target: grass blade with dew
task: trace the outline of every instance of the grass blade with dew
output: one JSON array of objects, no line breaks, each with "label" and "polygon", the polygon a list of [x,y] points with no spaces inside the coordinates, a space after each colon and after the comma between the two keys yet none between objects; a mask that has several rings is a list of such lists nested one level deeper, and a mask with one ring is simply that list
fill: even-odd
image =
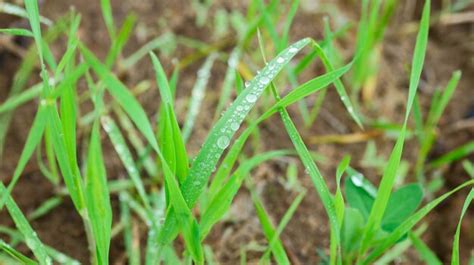
[{"label": "grass blade with dew", "polygon": [[409,232],[409,237],[418,253],[421,259],[427,263],[425,264],[436,265],[441,265],[443,264],[438,258],[434,252],[425,244],[419,236],[412,232]]},{"label": "grass blade with dew", "polygon": [[96,262],[99,264],[108,264],[110,242],[111,238],[112,212],[107,184],[107,180],[100,139],[100,128],[99,123],[97,120],[93,126],[90,138],[89,147],[87,158],[86,177],[84,181],[84,193],[88,215],[91,225],[96,247]]},{"label": "grass blade with dew", "polygon": [[298,207],[302,201],[307,191],[301,191],[291,204],[290,206],[283,216],[276,230],[272,233],[266,234],[267,239],[269,243],[268,249],[264,254],[260,260],[261,261],[265,260],[265,257],[269,257],[271,251],[276,259],[278,264],[290,264],[288,258],[284,249],[281,241],[279,238],[284,229],[292,218]]},{"label": "grass blade with dew", "polygon": [[375,200],[368,219],[362,238],[361,245],[359,251],[359,257],[367,251],[374,236],[381,224],[397,174],[397,169],[400,163],[402,153],[407,129],[407,124],[414,101],[422,70],[427,47],[429,27],[430,5],[430,0],[426,0],[424,7],[414,51],[410,80],[407,104],[403,126],[399,136],[390,156],[388,163],[384,171]]},{"label": "grass blade with dew", "polygon": [[200,221],[201,239],[204,240],[214,224],[220,220],[228,210],[234,198],[241,186],[245,178],[253,168],[268,160],[288,155],[292,152],[285,150],[278,150],[276,151],[272,151],[256,155],[250,159],[243,162],[233,174],[229,180],[218,190],[209,194],[209,202],[203,210]]},{"label": "grass blade with dew", "polygon": [[108,135],[114,147],[114,148],[123,164],[138,193],[140,198],[149,214],[151,214],[151,208],[145,188],[140,176],[139,172],[136,167],[131,153],[126,144],[125,140],[115,122],[107,115],[101,116],[101,122],[104,129]]},{"label": "grass blade with dew", "polygon": [[[195,159],[188,175],[182,186],[183,195],[189,207],[193,207],[207,184],[208,180],[224,150],[228,147],[232,138],[250,110],[255,104],[257,100],[261,95],[264,89],[301,49],[310,43],[310,39],[303,39],[290,46],[269,63],[250,83],[248,87],[243,91],[240,94],[230,107],[225,111],[223,115],[217,122],[212,129]],[[171,218],[166,218],[165,226],[164,230],[169,231],[168,235],[160,241],[163,243],[169,242],[175,235],[176,220]],[[173,215],[171,211],[169,214]]]},{"label": "grass blade with dew", "polygon": [[278,111],[279,108],[285,107],[290,105],[315,92],[325,88],[348,71],[351,67],[351,63],[341,68],[313,79],[305,83],[294,89],[279,101],[272,106],[263,114],[246,128],[236,140],[224,159],[221,165],[217,171],[211,184],[210,189],[211,193],[217,189],[223,182],[225,177],[227,177],[236,161],[246,141],[251,134],[253,130],[257,127],[259,123],[265,120]]},{"label": "grass blade with dew", "polygon": [[394,245],[401,237],[407,233],[421,220],[437,206],[447,198],[458,191],[466,187],[474,185],[474,180],[470,180],[458,186],[452,190],[445,193],[427,204],[408,218],[392,232],[384,239],[376,245],[378,246],[359,264],[370,264],[381,255],[388,249]]},{"label": "grass blade with dew", "polygon": [[159,127],[159,133],[158,138],[160,141],[161,149],[166,160],[172,171],[176,176],[181,184],[188,174],[189,166],[188,157],[184,142],[185,142],[185,138],[181,134],[176,116],[174,110],[173,95],[165,73],[158,58],[152,53],[150,53],[155,72],[157,84],[160,91],[161,99]]},{"label": "grass blade with dew", "polygon": [[38,263],[31,259],[27,257],[21,253],[17,251],[7,243],[0,239],[0,251],[5,253],[7,254],[14,259],[22,264],[31,265],[33,265],[38,264]]},{"label": "grass blade with dew", "polygon": [[[52,264],[51,259],[47,253],[45,247],[36,234],[19,208],[10,195],[8,195],[5,203],[9,213],[18,229],[24,237],[26,245],[30,248],[34,255],[38,260],[41,265],[48,265]],[[4,185],[0,182],[0,194],[6,194],[6,189]]]},{"label": "grass blade with dew", "polygon": [[217,57],[217,53],[212,53],[206,60],[202,67],[198,70],[197,77],[194,87],[193,87],[188,110],[184,124],[183,129],[183,138],[186,143],[191,135],[194,125],[194,123],[198,115],[203,99],[205,95],[206,87],[208,83],[210,77],[210,73],[212,66],[214,62]]},{"label": "grass blade with dew", "polygon": [[456,230],[453,242],[452,252],[451,261],[451,265],[458,265],[460,264],[459,251],[459,243],[461,228],[461,224],[464,216],[468,208],[472,202],[474,198],[474,189],[471,189],[464,202],[462,210]]},{"label": "grass blade with dew", "polygon": [[7,188],[4,193],[2,192],[0,203],[0,209],[2,209],[4,204],[20,177],[24,169],[36,148],[41,141],[47,121],[46,120],[46,112],[44,107],[39,107],[38,111],[34,120],[26,141],[25,146],[21,153],[20,158],[14,171],[13,176]]}]

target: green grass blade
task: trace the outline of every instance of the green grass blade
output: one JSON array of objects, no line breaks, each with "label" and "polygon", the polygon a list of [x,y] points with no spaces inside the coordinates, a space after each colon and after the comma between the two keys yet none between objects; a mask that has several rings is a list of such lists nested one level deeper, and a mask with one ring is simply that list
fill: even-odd
[{"label": "green grass blade", "polygon": [[0,239],[0,248],[1,252],[3,252],[7,254],[22,264],[31,265],[32,265],[39,264],[33,260],[32,260],[21,253],[17,251],[7,243]]},{"label": "green grass blade", "polygon": [[191,135],[194,125],[196,119],[201,105],[205,95],[206,87],[208,83],[210,77],[210,73],[212,66],[214,62],[217,57],[217,53],[212,53],[206,60],[202,67],[199,69],[194,87],[193,87],[188,110],[184,124],[183,129],[183,137],[186,142]]},{"label": "green grass blade", "polygon": [[436,168],[444,165],[449,164],[460,159],[461,159],[474,152],[474,141],[472,141],[465,144],[452,150],[438,158],[435,159],[429,163],[429,166],[432,167]]},{"label": "green grass blade", "polygon": [[269,245],[268,249],[262,258],[269,255],[271,250],[278,264],[290,264],[289,260],[283,248],[282,243],[279,237],[289,222],[296,211],[298,206],[302,201],[306,193],[305,191],[299,193],[283,216],[277,228],[271,237],[267,235],[267,240],[269,241]]},{"label": "green grass blade", "polygon": [[243,162],[224,186],[218,190],[214,191],[213,193],[209,193],[209,203],[203,211],[200,221],[201,238],[203,241],[210,230],[211,230],[212,226],[220,220],[228,210],[234,198],[241,186],[243,181],[245,178],[253,168],[266,161],[277,157],[281,157],[289,154],[289,151],[285,150],[279,150],[277,151],[272,151],[256,155],[250,159]]},{"label": "green grass blade", "polygon": [[115,39],[116,31],[113,18],[111,5],[110,0],[102,0],[100,1],[102,14],[111,42],[114,43]]},{"label": "green grass blade", "polygon": [[158,137],[161,144],[161,149],[165,158],[172,170],[176,175],[180,183],[183,182],[188,173],[189,165],[187,153],[184,142],[185,140],[182,136],[174,110],[173,101],[173,94],[164,71],[157,57],[152,53],[150,53],[155,72],[158,85],[162,99],[162,103],[160,113],[159,133]]},{"label": "green grass blade", "polygon": [[122,162],[136,189],[142,201],[149,213],[151,213],[151,208],[145,188],[140,176],[138,169],[137,169],[131,153],[126,144],[125,140],[116,124],[109,116],[106,115],[101,117],[101,122],[104,129],[108,135],[114,147],[114,148]]},{"label": "green grass blade", "polygon": [[[10,195],[8,195],[5,203],[9,213],[13,220],[16,226],[21,233],[25,239],[26,245],[30,248],[34,255],[38,260],[41,265],[48,265],[52,264],[51,258],[49,257],[43,244],[38,237],[19,208]],[[0,182],[0,194],[6,194],[6,189],[4,185]]]},{"label": "green grass blade", "polygon": [[110,242],[111,238],[112,212],[110,201],[104,162],[103,159],[100,139],[99,124],[97,121],[93,126],[89,146],[87,161],[87,174],[84,183],[85,190],[84,191],[85,198],[89,220],[91,224],[92,231],[96,246],[96,262],[99,264],[108,264]]},{"label": "green grass blade", "polygon": [[6,29],[0,29],[0,33],[3,33],[8,35],[19,36],[32,37],[34,36],[32,32],[28,30],[19,28],[8,28]]},{"label": "green grass blade", "polygon": [[426,264],[435,265],[442,265],[442,263],[435,254],[421,239],[421,238],[414,233],[409,233],[409,237],[413,244],[413,245],[419,254],[420,258],[426,262]]},{"label": "green grass blade", "polygon": [[138,128],[155,151],[159,150],[153,131],[145,112],[141,106],[124,84],[119,81],[86,47],[80,44],[80,49],[86,61],[94,70],[107,87],[109,91],[115,99],[126,112]]},{"label": "green grass blade", "polygon": [[462,220],[468,208],[472,202],[474,198],[474,189],[471,189],[471,190],[465,200],[456,230],[453,242],[452,252],[451,261],[451,265],[458,265],[460,264],[459,251],[459,241],[460,237],[461,227]]},{"label": "green grass blade", "polygon": [[43,107],[40,107],[38,111],[34,120],[26,141],[25,146],[21,153],[20,158],[13,174],[12,180],[11,180],[5,193],[0,193],[2,194],[0,202],[0,209],[2,209],[4,204],[14,187],[18,181],[24,169],[31,157],[34,151],[40,142],[42,138],[46,124],[46,113]]},{"label": "green grass blade", "polygon": [[389,199],[397,173],[398,166],[399,166],[403,149],[406,133],[406,129],[408,120],[414,101],[420,78],[425,56],[427,46],[429,26],[430,6],[430,0],[426,0],[425,3],[421,20],[413,57],[411,76],[410,77],[409,92],[404,122],[402,130],[393,149],[386,167],[384,171],[380,185],[364,231],[362,242],[359,251],[359,255],[363,255],[367,250],[376,232],[379,228],[388,203]]}]

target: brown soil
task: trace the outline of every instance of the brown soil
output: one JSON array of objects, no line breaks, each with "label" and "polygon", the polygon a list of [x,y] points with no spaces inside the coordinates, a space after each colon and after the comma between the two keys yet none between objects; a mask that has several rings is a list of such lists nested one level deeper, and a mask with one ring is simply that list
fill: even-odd
[{"label": "brown soil", "polygon": [[[431,29],[429,47],[419,94],[425,114],[434,89],[445,84],[454,70],[461,69],[464,74],[458,88],[441,121],[435,157],[473,139],[474,131],[473,126],[451,131],[471,111],[474,103],[474,93],[472,87],[474,80],[474,56],[472,24],[442,25],[436,22]],[[419,7],[412,12],[406,11],[412,1],[401,1],[398,11],[388,32],[382,52],[379,78],[375,96],[364,110],[369,117],[383,117],[399,123],[403,117],[409,77],[406,70],[411,58],[415,35],[408,25],[419,18]],[[195,13],[186,0],[160,1],[118,1],[112,1],[116,24],[120,24],[129,12],[134,12],[138,18],[138,26],[145,34],[134,34],[124,53],[129,54],[155,36],[167,31],[208,42],[213,42],[211,24],[200,28],[195,25]],[[324,210],[309,178],[301,172],[301,184],[309,191],[281,238],[294,264],[315,264],[319,259],[316,249],[326,251],[329,246],[327,220]],[[244,188],[236,198],[231,210],[230,219],[216,226],[206,242],[213,247],[217,258],[222,264],[238,264],[240,247],[250,242],[265,243],[249,194]],[[87,264],[88,260],[87,243],[81,220],[68,199],[48,214],[32,222],[33,227],[45,243]],[[66,13],[72,5],[82,16],[80,38],[103,59],[109,44],[98,1],[72,1],[46,0],[41,2],[41,14],[54,19]],[[425,222],[430,225],[423,238],[445,263],[450,261],[452,239],[467,189],[455,195],[435,210]],[[293,192],[285,189],[279,180],[284,177],[288,161],[278,160],[261,166],[253,174],[253,178],[264,199],[265,206],[276,223],[281,218],[295,197]],[[349,118],[334,91],[330,91],[318,121],[310,128],[305,130],[296,107],[291,107],[289,111],[306,140],[315,135],[350,133],[360,131]],[[4,182],[9,180],[20,154],[36,108],[36,103],[29,103],[16,110],[9,131],[4,155],[0,164],[0,179]],[[13,193],[14,198],[25,214],[29,213],[54,194],[54,187],[41,175],[36,162],[31,162]],[[354,165],[375,182],[381,177],[376,170],[365,168],[359,162],[366,147],[366,142],[353,144],[331,144],[309,145],[311,149],[327,157],[326,161],[320,164],[321,171],[334,189],[333,177],[338,163],[344,154],[351,154]],[[309,8],[300,8],[291,32],[291,40],[308,36],[319,40],[322,36],[322,18],[327,13],[317,13]],[[21,61],[15,51],[0,43],[0,102],[7,97],[13,76]],[[292,147],[279,119],[275,117],[261,126],[262,139],[261,148],[267,150]],[[198,61],[183,70],[178,87],[177,109],[183,112],[198,69],[202,61]],[[461,250],[462,264],[466,264],[474,245],[474,210],[469,210],[462,225]],[[224,63],[218,63],[213,69],[205,104],[206,113],[213,113],[216,103],[216,97],[224,75]],[[120,78],[130,86],[144,79],[155,79],[148,60],[143,60],[134,68],[141,70],[126,73]],[[441,193],[451,189],[468,178],[460,164],[456,163],[443,170],[446,184]],[[197,127],[189,148],[195,154],[212,123],[212,116],[203,115],[196,123]],[[112,178],[123,176],[123,170],[105,137],[108,175]],[[349,1],[341,1],[337,20],[357,20],[358,9]],[[111,260],[113,264],[124,264],[124,247],[120,235],[112,241]],[[158,94],[154,88],[139,97],[151,116],[156,111]],[[391,140],[384,138],[376,138],[379,155],[387,157],[393,144]],[[24,20],[2,15],[0,19],[1,28],[28,24]],[[414,140],[409,140],[403,158],[409,161],[416,159],[417,147]],[[350,56],[354,39],[350,37],[338,41],[338,45],[346,50],[344,56]],[[246,6],[236,1],[219,1],[216,5],[228,9],[242,9]],[[407,260],[398,260],[399,264],[413,264],[422,263],[414,252],[410,252]],[[29,42],[22,39],[1,39],[5,43],[15,42],[15,47],[26,49]],[[1,211],[0,216],[0,225],[14,226],[6,211]],[[188,48],[178,48],[174,56],[181,59],[193,51]],[[301,78],[308,78],[322,72],[321,66],[317,65]],[[252,261],[259,257],[259,253],[250,251],[247,258]],[[171,58],[163,58],[165,69],[171,69]],[[53,52],[62,51],[63,47],[56,45]],[[22,251],[28,252],[27,247],[21,247]],[[115,205],[118,199],[113,196]]]}]

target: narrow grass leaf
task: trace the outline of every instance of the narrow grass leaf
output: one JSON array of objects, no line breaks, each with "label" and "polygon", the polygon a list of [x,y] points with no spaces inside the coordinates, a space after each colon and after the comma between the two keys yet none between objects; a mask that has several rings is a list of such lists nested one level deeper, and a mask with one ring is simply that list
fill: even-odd
[{"label": "narrow grass leaf", "polygon": [[92,228],[93,236],[96,244],[97,262],[99,264],[108,264],[111,235],[112,217],[112,211],[110,201],[104,162],[103,159],[100,139],[99,124],[97,121],[93,126],[88,149],[89,147],[87,158],[87,174],[85,180],[85,189],[84,193],[86,202],[88,215]]},{"label": "narrow grass leaf", "polygon": [[474,198],[474,189],[471,189],[464,202],[462,210],[456,230],[453,242],[451,261],[451,265],[460,265],[459,244],[461,229],[461,224],[464,216],[468,208],[472,202]]},{"label": "narrow grass leaf", "polygon": [[7,254],[13,258],[17,261],[21,263],[21,264],[32,265],[39,264],[33,260],[32,260],[21,253],[17,251],[7,243],[0,239],[0,248],[1,252],[3,252]]},{"label": "narrow grass leaf", "polygon": [[33,33],[30,31],[25,29],[17,28],[8,28],[6,29],[0,29],[0,33],[3,33],[9,35],[18,36],[33,37]]},{"label": "narrow grass leaf", "polygon": [[364,231],[362,242],[359,252],[359,255],[363,255],[369,247],[372,240],[382,221],[387,205],[397,174],[397,170],[399,166],[403,149],[406,133],[407,122],[413,105],[423,66],[427,46],[429,26],[430,6],[430,0],[426,0],[424,7],[423,12],[414,52],[410,80],[407,104],[403,126],[400,134],[390,156],[388,163],[384,171],[380,185]]},{"label": "narrow grass leaf", "polygon": [[409,237],[418,253],[421,259],[427,263],[425,264],[436,265],[442,265],[442,263],[438,258],[434,252],[423,242],[421,238],[414,233],[409,233]]},{"label": "narrow grass leaf", "polygon": [[[5,203],[9,213],[13,220],[16,226],[23,236],[25,240],[26,245],[30,248],[34,255],[38,260],[41,265],[48,265],[52,264],[51,258],[49,257],[43,244],[38,237],[19,208],[10,195],[8,195]],[[6,189],[4,185],[0,182],[0,194],[6,194]]]}]

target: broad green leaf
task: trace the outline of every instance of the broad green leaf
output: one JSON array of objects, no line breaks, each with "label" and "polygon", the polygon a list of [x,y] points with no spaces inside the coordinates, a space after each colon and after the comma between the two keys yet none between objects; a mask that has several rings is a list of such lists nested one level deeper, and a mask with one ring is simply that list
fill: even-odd
[{"label": "broad green leaf", "polygon": [[382,224],[382,228],[386,231],[393,231],[397,227],[407,218],[413,213],[414,213],[421,203],[423,196],[423,192],[422,187],[418,184],[409,184],[400,188],[391,194],[390,198],[387,205],[386,211],[383,217]]}]

